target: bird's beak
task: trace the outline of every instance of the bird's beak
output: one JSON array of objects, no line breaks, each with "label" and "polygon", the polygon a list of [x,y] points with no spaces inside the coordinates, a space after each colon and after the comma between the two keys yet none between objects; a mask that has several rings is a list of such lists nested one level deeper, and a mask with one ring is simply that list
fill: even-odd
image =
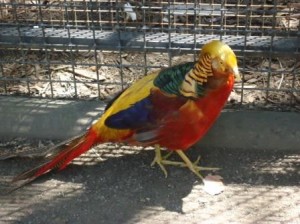
[{"label": "bird's beak", "polygon": [[239,71],[237,66],[232,69],[235,80],[235,82],[241,82],[242,81],[241,78]]}]

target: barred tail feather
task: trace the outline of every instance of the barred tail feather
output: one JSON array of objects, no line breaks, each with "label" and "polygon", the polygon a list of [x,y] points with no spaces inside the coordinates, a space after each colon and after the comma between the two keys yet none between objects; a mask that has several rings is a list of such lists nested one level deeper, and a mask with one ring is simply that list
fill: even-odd
[{"label": "barred tail feather", "polygon": [[39,165],[31,169],[24,172],[13,178],[12,183],[22,181],[21,185],[16,188],[18,188],[49,172],[53,170],[61,170],[65,168],[72,160],[90,149],[97,142],[97,135],[91,130],[84,134],[68,140],[52,147],[48,151],[42,164]]}]

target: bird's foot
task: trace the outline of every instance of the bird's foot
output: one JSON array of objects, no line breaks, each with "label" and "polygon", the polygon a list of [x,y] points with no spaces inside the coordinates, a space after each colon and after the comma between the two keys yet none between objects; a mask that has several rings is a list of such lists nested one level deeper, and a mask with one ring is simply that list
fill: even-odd
[{"label": "bird's foot", "polygon": [[219,170],[219,168],[207,167],[203,167],[196,165],[198,164],[200,160],[200,155],[195,162],[191,162],[191,161],[182,150],[176,150],[176,153],[182,158],[183,162],[179,162],[182,167],[187,167],[197,176],[202,180],[204,179],[202,175],[201,176],[200,171],[205,170],[209,170],[214,171]]},{"label": "bird's foot", "polygon": [[163,172],[166,178],[168,174],[166,168],[165,170],[166,161],[167,161],[166,159],[173,153],[172,151],[167,154],[168,155],[162,156],[161,154],[161,150],[159,146],[160,145],[155,145],[155,156],[151,164],[151,166],[155,166],[153,165],[158,164]]},{"label": "bird's foot", "polygon": [[173,152],[174,151],[171,151],[167,154],[164,156],[161,155],[161,150],[160,148],[157,144],[155,147],[155,155],[154,159],[151,164],[152,167],[156,164],[158,164],[162,170],[165,175],[166,178],[168,174],[165,165],[170,165],[183,167],[187,167],[195,174],[201,179],[203,179],[202,175],[200,173],[201,170],[208,170],[212,171],[219,170],[219,168],[208,167],[204,167],[198,166],[198,164],[200,160],[200,156],[198,157],[196,161],[192,162],[190,160],[185,154],[182,150],[176,150],[177,154],[181,157],[183,161],[175,161],[167,160]]},{"label": "bird's foot", "polygon": [[155,145],[155,156],[151,164],[151,166],[155,166],[153,165],[158,164],[159,166],[163,172],[166,178],[167,178],[168,174],[167,169],[166,171],[165,165],[183,166],[184,166],[184,164],[183,162],[179,162],[175,161],[167,160],[173,153],[173,151],[168,152],[166,155],[162,156],[160,147],[159,145]]}]

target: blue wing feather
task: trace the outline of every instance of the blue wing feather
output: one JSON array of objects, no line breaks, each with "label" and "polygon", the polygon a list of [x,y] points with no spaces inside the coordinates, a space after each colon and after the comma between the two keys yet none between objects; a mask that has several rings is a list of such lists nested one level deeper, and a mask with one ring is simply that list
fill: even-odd
[{"label": "blue wing feather", "polygon": [[150,97],[148,97],[132,105],[128,108],[110,116],[105,120],[105,125],[111,128],[122,129],[137,129],[149,124],[151,124],[151,119],[150,114],[153,107],[153,105],[150,99]]}]

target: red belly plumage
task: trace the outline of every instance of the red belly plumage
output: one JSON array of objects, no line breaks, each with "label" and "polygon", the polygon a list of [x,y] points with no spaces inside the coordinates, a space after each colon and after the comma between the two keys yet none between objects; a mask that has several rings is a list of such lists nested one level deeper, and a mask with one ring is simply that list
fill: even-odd
[{"label": "red belly plumage", "polygon": [[165,119],[165,125],[160,128],[159,133],[159,140],[158,144],[171,150],[186,150],[202,138],[213,124],[218,117],[231,91],[233,86],[233,82],[229,82],[221,88],[208,92],[206,96],[199,99],[195,101],[193,100],[188,100],[185,105],[181,107],[178,113],[169,114]]}]

